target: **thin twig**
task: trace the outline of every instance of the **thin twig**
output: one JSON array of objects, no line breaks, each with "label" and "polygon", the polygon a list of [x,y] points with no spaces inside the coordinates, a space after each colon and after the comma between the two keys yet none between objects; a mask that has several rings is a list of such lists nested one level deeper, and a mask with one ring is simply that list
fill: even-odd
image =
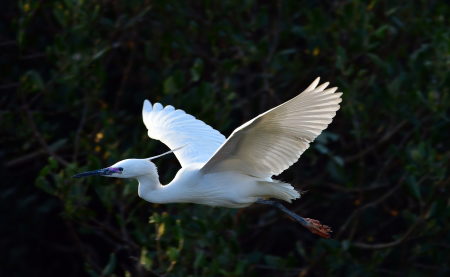
[{"label": "thin twig", "polygon": [[[392,242],[388,243],[373,244],[357,243],[353,243],[352,246],[365,249],[380,249],[392,247],[400,244],[408,238],[417,228],[421,223],[425,222],[426,218],[430,211],[432,207],[432,205],[438,194],[446,184],[450,182],[450,176],[438,186],[435,190],[432,197],[430,199],[426,208],[422,213],[413,226],[400,238]],[[418,183],[426,179],[429,174],[425,175]]]},{"label": "thin twig", "polygon": [[136,249],[136,250],[140,248],[137,244],[132,241],[131,241],[130,237],[126,228],[125,209],[123,205],[123,202],[120,202],[119,205],[119,214],[122,222],[121,229],[122,236],[125,242]]},{"label": "thin twig", "polygon": [[274,54],[275,53],[278,46],[280,29],[281,14],[282,6],[282,0],[279,0],[277,4],[278,11],[278,15],[276,19],[275,20],[274,36],[272,44],[270,48],[269,53],[262,65],[263,69],[263,71],[261,75],[263,79],[263,86],[262,91],[267,92],[276,102],[277,105],[281,102],[279,98],[271,87],[269,82],[269,78],[273,76],[269,72],[268,67],[273,58]]},{"label": "thin twig", "polygon": [[25,155],[6,162],[6,167],[10,168],[24,163],[38,157],[44,153],[46,152],[42,149],[36,151]]},{"label": "thin twig", "polygon": [[390,190],[385,194],[376,200],[365,205],[360,209],[363,210],[367,208],[375,206],[382,202],[390,196],[399,188],[402,186],[408,174],[406,173],[404,173],[404,174],[399,181],[395,187]]},{"label": "thin twig", "polygon": [[382,188],[385,188],[390,186],[390,184],[377,185],[369,187],[355,188],[347,188],[336,184],[328,183],[330,184],[326,184],[326,186],[339,191],[347,193],[356,193],[375,190]]},{"label": "thin twig", "polygon": [[5,46],[13,45],[17,46],[18,44],[19,43],[15,40],[11,40],[9,41],[1,42],[0,45],[0,47]]},{"label": "thin twig", "polygon": [[0,86],[0,90],[14,88],[19,86],[21,84],[19,83],[11,83],[3,85]]},{"label": "thin twig", "polygon": [[84,260],[89,263],[96,272],[99,273],[101,272],[101,268],[96,264],[92,262],[89,256],[86,252],[83,246],[81,241],[78,236],[71,222],[72,221],[66,220],[65,222],[70,236],[75,242],[76,247],[78,251]]},{"label": "thin twig", "polygon": [[124,237],[115,232],[116,231],[109,226],[108,225],[101,222],[92,217],[88,218],[103,230],[106,231],[112,235],[116,238],[123,242],[128,244],[135,248],[139,248],[139,246],[133,242],[134,241],[128,240],[128,241],[123,238]]},{"label": "thin twig", "polygon": [[131,53],[130,55],[127,66],[125,69],[120,87],[117,93],[114,107],[114,111],[117,111],[119,107],[120,102],[122,97],[123,92],[129,76],[131,70],[134,63],[136,52],[136,45],[135,47],[133,44]]},{"label": "thin twig", "polygon": [[406,120],[401,121],[398,125],[394,127],[387,133],[376,143],[369,147],[363,150],[356,155],[344,158],[344,162],[348,163],[352,162],[370,153],[376,149],[382,144],[387,141],[403,127],[407,122]]},{"label": "thin twig", "polygon": [[277,4],[278,11],[278,15],[276,19],[275,26],[274,38],[270,49],[269,51],[269,55],[267,57],[265,61],[266,65],[270,63],[277,48],[279,40],[280,27],[280,23],[281,17],[282,7],[283,1],[281,0],[279,0]]},{"label": "thin twig", "polygon": [[392,242],[388,243],[373,244],[359,243],[354,243],[351,245],[358,248],[367,249],[374,249],[372,250],[378,249],[382,249],[392,247],[400,244],[408,238],[417,228],[420,224],[424,222],[423,218],[419,218],[411,228],[400,238]]},{"label": "thin twig", "polygon": [[299,276],[300,277],[308,276],[320,263],[323,259],[327,256],[328,252],[329,251],[325,250],[305,269],[301,270]]},{"label": "thin twig", "polygon": [[77,162],[77,160],[79,148],[80,135],[84,125],[86,121],[88,106],[88,98],[87,93],[85,93],[84,102],[84,106],[80,123],[76,132],[75,140],[75,144],[73,156],[73,162]]},{"label": "thin twig", "polygon": [[41,145],[50,156],[60,163],[65,166],[69,166],[69,163],[65,160],[52,151],[46,143],[37,129],[37,128],[32,117],[27,104],[24,96],[23,93],[20,93],[22,98],[25,113],[28,120],[31,128],[35,137],[39,142]]},{"label": "thin twig", "polygon": [[[378,172],[374,183],[380,182],[379,181],[382,177],[386,175],[386,171],[387,171],[390,165],[396,156],[397,155],[392,154],[384,163],[384,164]],[[409,139],[415,130],[416,129],[412,129],[412,130],[405,134],[401,142],[397,146],[396,145],[397,149],[401,149]]]},{"label": "thin twig", "polygon": [[396,185],[390,190],[385,194],[376,200],[365,205],[357,209],[349,216],[347,220],[342,226],[339,231],[339,232],[336,236],[337,239],[346,229],[356,215],[362,211],[368,208],[376,205],[380,203],[386,199],[395,192],[398,188],[402,186],[406,178],[407,174],[408,173],[405,173]]},{"label": "thin twig", "polygon": [[32,59],[45,57],[48,55],[45,52],[43,53],[37,53],[24,56],[23,56],[19,59],[22,60]]}]

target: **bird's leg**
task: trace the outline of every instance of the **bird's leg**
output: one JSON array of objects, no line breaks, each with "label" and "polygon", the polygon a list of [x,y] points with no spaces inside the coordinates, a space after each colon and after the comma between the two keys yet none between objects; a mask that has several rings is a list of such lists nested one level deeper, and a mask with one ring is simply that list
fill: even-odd
[{"label": "bird's leg", "polygon": [[292,212],[285,207],[281,204],[275,201],[269,200],[257,199],[256,203],[264,204],[272,206],[281,210],[297,221],[302,225],[307,228],[313,233],[329,239],[330,239],[330,235],[329,232],[331,232],[331,228],[325,225],[323,225],[317,220],[306,218],[301,217]]}]

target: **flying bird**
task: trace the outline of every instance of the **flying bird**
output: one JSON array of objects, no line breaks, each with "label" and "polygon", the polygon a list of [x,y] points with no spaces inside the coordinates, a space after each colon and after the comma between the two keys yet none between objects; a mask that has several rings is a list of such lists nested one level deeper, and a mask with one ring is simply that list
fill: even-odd
[{"label": "flying bird", "polygon": [[[161,155],[143,159],[125,159],[107,168],[78,174],[74,178],[99,175],[109,177],[138,179],[139,185],[138,192],[140,197],[149,202],[160,204],[177,203],[193,203],[225,208],[242,208],[258,203],[273,206],[286,213],[312,232],[326,238],[330,238],[330,228],[316,220],[301,217],[290,211],[278,202],[269,199],[274,198],[290,202],[301,197],[300,191],[295,190],[291,184],[272,179],[273,175],[278,175],[295,163],[313,140],[330,124],[340,106],[342,93],[336,93],[337,88],[327,88],[328,82],[318,86],[320,78],[317,78],[307,89],[294,98],[258,116],[239,127],[226,139],[221,133],[192,116],[169,105],[164,107],[159,103],[152,104],[145,99],[142,114],[144,123],[148,130],[149,137],[161,141],[172,150]],[[160,183],[156,166],[150,160],[174,152],[182,167],[177,173],[173,181],[166,185]]]}]

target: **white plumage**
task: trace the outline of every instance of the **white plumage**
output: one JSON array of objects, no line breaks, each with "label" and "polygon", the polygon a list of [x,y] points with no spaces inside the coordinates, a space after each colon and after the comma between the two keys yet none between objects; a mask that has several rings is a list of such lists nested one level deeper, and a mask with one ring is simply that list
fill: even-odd
[{"label": "white plumage", "polygon": [[222,134],[202,121],[196,119],[191,115],[187,114],[182,110],[177,110],[172,106],[169,105],[164,108],[160,103],[156,103],[152,106],[148,100],[145,99],[142,114],[144,123],[148,130],[149,137],[160,141],[167,145],[171,150],[182,146],[188,144],[187,146],[175,152],[174,153],[182,166],[185,167],[193,163],[206,162],[223,143],[226,139]]},{"label": "white plumage", "polygon": [[127,159],[105,169],[79,174],[73,177],[99,175],[122,178],[136,178],[139,182],[139,196],[146,200],[155,203],[174,203],[185,202],[232,208],[243,208],[256,202],[275,206],[287,213],[313,232],[322,236],[328,237],[329,228],[319,224],[316,220],[304,219],[294,214],[278,203],[262,199],[273,197],[287,201],[298,198],[300,194],[289,184],[273,180],[271,176],[280,174],[298,160],[301,155],[321,132],[330,124],[340,106],[342,93],[335,93],[337,88],[326,89],[328,82],[318,86],[318,77],[305,91],[296,97],[258,116],[236,129],[227,139],[219,132],[192,116],[169,105],[164,108],[158,102],[153,105],[145,99],[142,115],[144,123],[148,130],[149,137],[163,142],[174,152],[182,167],[172,182],[165,186],[160,184],[156,168],[150,159]]},{"label": "white plumage", "polygon": [[320,78],[317,78],[305,91],[293,99],[260,115],[236,129],[228,139],[204,166],[204,172],[211,172],[229,170],[237,170],[249,175],[264,178],[268,178],[274,175],[278,175],[288,168],[299,159],[300,155],[308,148],[310,143],[330,124],[338,109],[342,93],[334,93],[338,88],[325,89],[329,83],[325,83],[316,88]]}]

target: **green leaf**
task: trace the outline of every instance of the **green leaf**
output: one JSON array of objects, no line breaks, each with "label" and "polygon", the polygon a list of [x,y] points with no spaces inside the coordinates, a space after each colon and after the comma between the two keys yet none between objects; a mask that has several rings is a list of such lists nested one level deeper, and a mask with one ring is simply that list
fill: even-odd
[{"label": "green leaf", "polygon": [[50,167],[50,168],[54,169],[57,169],[58,165],[57,161],[52,157],[49,157],[48,160]]},{"label": "green leaf", "polygon": [[134,17],[130,19],[126,25],[125,24],[124,28],[128,28],[132,26],[147,13],[151,10],[152,6],[150,4],[143,9],[142,8],[141,12]]},{"label": "green leaf", "polygon": [[298,252],[303,258],[307,258],[307,255],[305,249],[303,245],[300,241],[297,241],[296,246],[296,248]]},{"label": "green leaf", "polygon": [[176,262],[179,256],[179,252],[177,248],[173,247],[169,247],[169,251],[168,249],[167,254],[168,256],[170,261],[172,262]]},{"label": "green leaf", "polygon": [[65,2],[66,7],[71,8],[73,8],[74,2],[73,0],[64,0],[64,4]]},{"label": "green leaf", "polygon": [[124,185],[123,194],[124,196],[133,195],[137,195],[138,193],[138,185],[136,183],[132,182],[129,182]]},{"label": "green leaf", "polygon": [[181,244],[184,238],[183,234],[183,230],[181,226],[181,222],[178,218],[176,221],[176,225],[175,238],[179,240],[180,242]]},{"label": "green leaf", "polygon": [[201,251],[197,251],[196,254],[194,262],[194,268],[199,268],[202,263],[204,255],[204,251],[200,250]]},{"label": "green leaf", "polygon": [[436,210],[437,204],[435,200],[431,205],[431,206],[428,212],[425,216],[425,219],[429,219],[430,217],[434,216]]},{"label": "green leaf", "polygon": [[340,166],[343,167],[344,165],[344,160],[339,156],[332,156],[333,160]]},{"label": "green leaf", "polygon": [[112,253],[111,252],[109,261],[108,263],[104,269],[102,273],[103,276],[112,274],[114,272],[116,265],[116,257],[114,253]]},{"label": "green leaf", "polygon": [[374,35],[381,38],[382,36],[383,38],[385,34],[385,30],[387,30],[389,26],[390,25],[384,24],[386,25],[383,25],[377,29],[374,33]]},{"label": "green leaf", "polygon": [[111,47],[109,46],[107,47],[106,47],[102,49],[96,53],[92,56],[92,60],[96,60],[102,57],[105,53],[111,49]]},{"label": "green leaf", "polygon": [[238,260],[235,266],[234,274],[237,276],[243,276],[244,272],[245,272],[245,268],[247,265],[245,261],[243,260]]},{"label": "green leaf", "polygon": [[287,262],[283,259],[282,258],[270,255],[266,255],[264,258],[267,264],[271,266],[276,268],[280,268],[280,269],[285,267],[286,263]]},{"label": "green leaf", "polygon": [[47,193],[53,195],[55,195],[55,188],[51,186],[49,182],[43,177],[38,177],[35,181],[35,185],[39,188],[43,190]]},{"label": "green leaf", "polygon": [[53,13],[58,22],[63,26],[67,25],[66,24],[66,17],[64,7],[60,4],[56,4],[54,10],[53,8]]},{"label": "green leaf", "polygon": [[94,271],[89,263],[84,263],[84,270],[92,277],[99,277],[99,275]]},{"label": "green leaf", "polygon": [[144,246],[141,251],[140,264],[148,271],[150,270],[153,264],[153,260],[148,257],[147,254],[147,250]]},{"label": "green leaf", "polygon": [[314,148],[318,150],[319,152],[323,154],[327,154],[329,152],[328,148],[324,145],[319,143],[315,144],[314,143]]},{"label": "green leaf", "polygon": [[100,159],[97,156],[91,155],[89,156],[88,157],[89,162],[90,160],[91,166],[89,166],[95,170],[96,169],[102,168]]},{"label": "green leaf", "polygon": [[199,80],[203,72],[203,61],[199,58],[198,57],[195,61],[193,67],[190,69],[191,77],[192,75],[191,80],[193,82],[195,82]]},{"label": "green leaf", "polygon": [[338,46],[337,49],[336,54],[337,52],[336,64],[336,68],[341,69],[341,70],[344,69],[346,63],[348,58],[345,50],[342,46]]},{"label": "green leaf", "polygon": [[350,245],[350,241],[348,240],[343,240],[342,243],[342,248],[345,252],[346,251],[349,249]]},{"label": "green leaf", "polygon": [[160,218],[159,214],[155,213],[151,216],[150,215],[149,222],[150,223],[154,223],[159,224],[160,222]]},{"label": "green leaf", "polygon": [[45,177],[48,173],[49,175],[50,169],[50,168],[48,165],[46,166],[40,171],[39,176],[40,177]]},{"label": "green leaf", "polygon": [[290,48],[292,49],[287,49],[279,51],[277,54],[278,56],[287,55],[295,53],[299,52],[298,51],[298,49],[294,48]]},{"label": "green leaf", "polygon": [[21,79],[24,84],[26,89],[28,89],[32,91],[42,91],[44,88],[44,83],[40,75],[37,71],[33,70],[29,70],[31,71],[27,71]]},{"label": "green leaf", "polygon": [[410,192],[413,196],[419,200],[422,200],[422,198],[419,186],[418,186],[414,177],[410,176],[409,175],[407,182],[408,187]]},{"label": "green leaf", "polygon": [[163,90],[164,94],[169,95],[175,94],[177,91],[177,85],[176,87],[174,76],[171,76],[165,80],[163,84]]},{"label": "green leaf", "polygon": [[328,171],[335,180],[341,182],[341,183],[345,183],[346,178],[344,173],[343,172],[341,167],[338,167],[336,162],[331,162],[331,160],[327,162],[327,169]]},{"label": "green leaf", "polygon": [[49,147],[52,151],[56,151],[62,147],[67,143],[68,139],[66,138],[62,139],[61,139],[51,144]]},{"label": "green leaf", "polygon": [[380,57],[375,54],[369,53],[366,54],[375,64],[384,69],[385,67],[386,69],[386,63],[381,60]]}]

